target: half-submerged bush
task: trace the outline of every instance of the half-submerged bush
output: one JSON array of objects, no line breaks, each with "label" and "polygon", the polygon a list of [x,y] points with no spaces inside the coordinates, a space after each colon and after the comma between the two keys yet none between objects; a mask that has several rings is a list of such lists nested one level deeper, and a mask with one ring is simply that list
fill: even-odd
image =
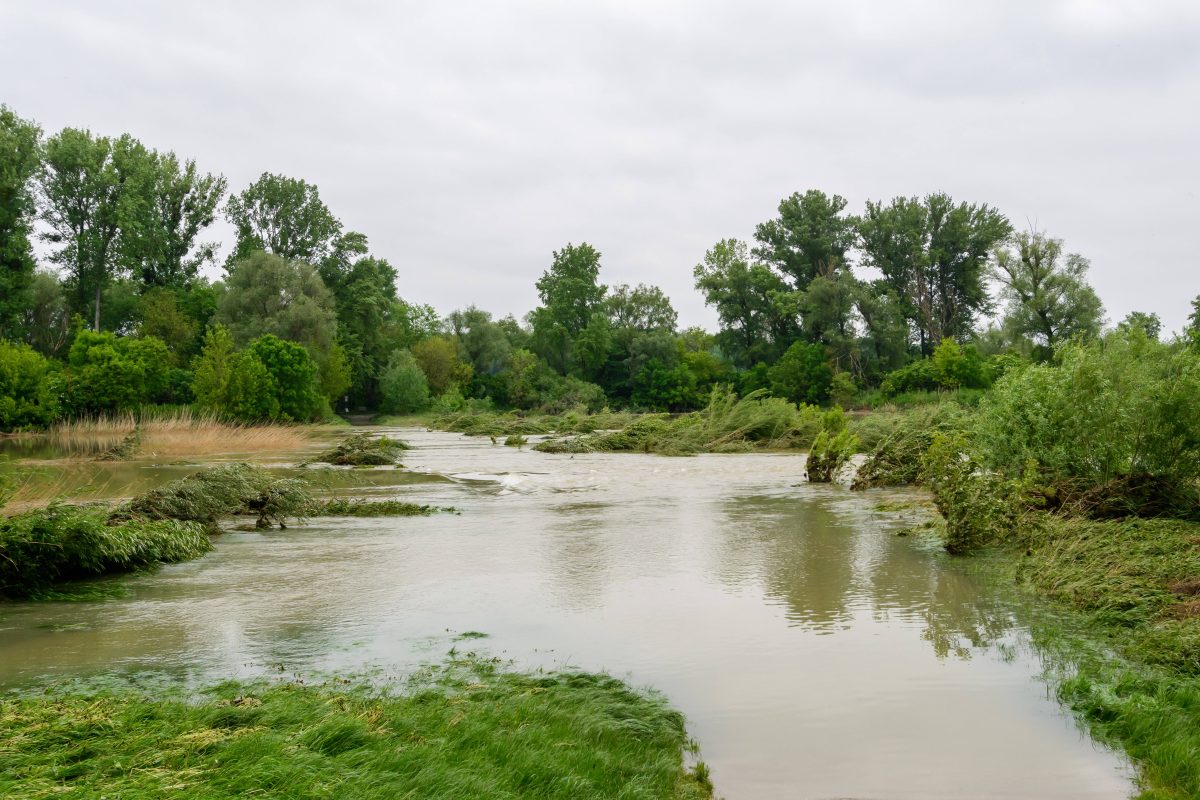
[{"label": "half-submerged bush", "polygon": [[967,412],[954,401],[914,409],[896,415],[895,427],[873,448],[862,465],[857,469],[851,488],[857,490],[876,487],[917,484],[921,481],[922,460],[938,434],[951,435],[965,431],[969,423]]},{"label": "half-submerged bush", "polygon": [[159,563],[170,563],[193,559],[209,551],[212,546],[203,525],[171,519],[147,520],[143,519],[111,520],[108,509],[55,504],[46,508],[0,519],[0,597],[14,598],[35,595],[60,582],[140,569]]},{"label": "half-submerged bush", "polygon": [[441,511],[452,511],[453,509],[417,504],[395,500],[349,499],[336,498],[317,502],[311,509],[310,516],[342,516],[365,517],[388,516],[426,516]]},{"label": "half-submerged bush", "polygon": [[212,528],[220,518],[240,514],[258,515],[258,527],[266,527],[273,521],[283,527],[288,518],[301,519],[307,515],[313,504],[313,497],[305,482],[295,479],[273,477],[263,469],[246,464],[232,464],[207,469],[139,495],[112,514],[114,519],[174,520],[193,521]]},{"label": "half-submerged bush", "polygon": [[316,462],[340,465],[368,466],[373,465],[391,465],[396,463],[400,453],[409,448],[406,443],[386,436],[375,437],[367,433],[360,433],[348,437],[333,448],[310,458],[308,463]]},{"label": "half-submerged bush", "polygon": [[829,483],[834,481],[856,451],[858,446],[858,437],[848,430],[845,414],[840,407],[822,414],[822,427],[811,447],[806,462],[806,478],[811,483]]}]

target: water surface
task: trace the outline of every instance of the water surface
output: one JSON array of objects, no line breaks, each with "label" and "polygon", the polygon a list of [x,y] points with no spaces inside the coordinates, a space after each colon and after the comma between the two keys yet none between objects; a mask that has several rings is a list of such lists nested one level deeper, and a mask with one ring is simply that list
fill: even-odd
[{"label": "water surface", "polygon": [[[518,665],[602,669],[662,692],[684,713],[725,798],[1123,798],[1132,792],[1128,771],[1116,756],[1090,743],[1037,679],[1041,666],[1024,643],[1020,608],[991,592],[946,555],[896,533],[920,517],[920,510],[880,511],[876,506],[920,499],[904,492],[865,492],[804,484],[801,456],[753,454],[671,458],[626,454],[551,456],[451,434],[399,431],[417,447],[403,459],[418,474],[369,472],[372,494],[458,507],[462,513],[424,518],[327,520],[284,531],[226,533],[206,558],[127,580],[128,597],[93,603],[10,604],[0,608],[0,686],[112,670],[161,672],[196,684],[233,676],[378,670],[396,674],[440,658],[453,646],[512,658]],[[487,633],[487,639],[462,639],[467,630]]]}]

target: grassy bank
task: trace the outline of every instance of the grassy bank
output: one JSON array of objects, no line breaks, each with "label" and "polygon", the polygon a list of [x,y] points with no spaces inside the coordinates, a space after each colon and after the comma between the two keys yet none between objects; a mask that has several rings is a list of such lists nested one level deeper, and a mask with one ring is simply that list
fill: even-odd
[{"label": "grassy bank", "polygon": [[212,690],[199,703],[181,698],[151,699],[133,692],[46,694],[0,699],[0,752],[6,767],[0,774],[0,795],[7,797],[146,797],[385,798],[405,797],[538,798],[706,798],[711,794],[703,764],[691,772],[683,766],[687,740],[682,717],[658,697],[635,691],[612,677],[587,673],[521,674],[498,669],[493,663],[473,657],[430,670],[401,694],[387,694],[365,687],[226,683]]}]

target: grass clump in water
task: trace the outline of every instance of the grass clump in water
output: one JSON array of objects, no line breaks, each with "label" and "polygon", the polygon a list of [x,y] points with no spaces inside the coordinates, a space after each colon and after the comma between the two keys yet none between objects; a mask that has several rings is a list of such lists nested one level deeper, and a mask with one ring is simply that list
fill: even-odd
[{"label": "grass clump in water", "polygon": [[858,445],[858,437],[847,429],[846,416],[840,408],[836,408],[822,415],[822,427],[811,447],[806,462],[806,478],[811,483],[832,483],[844,467],[848,464]]},{"label": "grass clump in water", "polygon": [[195,523],[170,519],[113,521],[107,508],[53,504],[49,507],[0,519],[0,598],[41,597],[58,583],[147,568],[160,563],[171,563],[194,559],[208,552],[212,546],[203,526]]},{"label": "grass clump in water", "polygon": [[706,768],[688,772],[682,762],[687,740],[682,717],[659,697],[638,692],[609,676],[584,673],[523,674],[504,671],[481,659],[471,657],[426,672],[402,694],[386,694],[368,687],[280,685],[228,683],[213,689],[202,703],[179,698],[149,699],[139,692],[114,692],[28,695],[0,699],[0,752],[5,753],[5,769],[0,776],[0,796],[32,798],[57,796],[66,785],[75,797],[353,797],[540,798],[623,797],[689,799],[711,797]]},{"label": "grass clump in water", "polygon": [[408,449],[408,444],[386,436],[375,437],[368,433],[360,433],[348,437],[333,448],[317,455],[304,463],[326,463],[342,466],[376,466],[396,464],[402,451]]},{"label": "grass clump in water", "polygon": [[272,477],[265,469],[246,464],[232,464],[207,469],[139,495],[113,513],[114,519],[178,520],[198,522],[213,529],[220,518],[240,514],[258,515],[258,527],[267,527],[273,521],[283,526],[288,518],[303,519],[313,507],[313,494],[302,480]]},{"label": "grass clump in water", "polygon": [[352,500],[336,498],[318,502],[311,510],[310,516],[342,516],[365,517],[388,516],[427,516],[442,511],[454,511],[454,508],[424,505],[394,500],[374,500],[360,499]]}]

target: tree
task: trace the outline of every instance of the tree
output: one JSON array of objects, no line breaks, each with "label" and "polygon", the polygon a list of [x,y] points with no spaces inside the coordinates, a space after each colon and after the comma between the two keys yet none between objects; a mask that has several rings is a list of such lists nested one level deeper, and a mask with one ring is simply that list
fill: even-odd
[{"label": "tree", "polygon": [[1162,323],[1160,317],[1155,313],[1150,313],[1135,311],[1129,313],[1117,326],[1118,331],[1126,333],[1132,330],[1141,330],[1149,339],[1158,340],[1162,329]]},{"label": "tree", "polygon": [[314,267],[304,262],[286,260],[279,256],[257,250],[246,258],[232,264],[226,282],[226,291],[220,300],[215,318],[218,323],[227,326],[237,343],[244,344],[260,336],[269,334],[305,345],[314,354],[328,352],[338,331],[334,300]]},{"label": "tree", "polygon": [[457,349],[453,343],[447,339],[439,336],[426,339],[412,346],[410,352],[426,378],[430,392],[437,397],[454,387],[463,387],[470,383],[473,368],[458,357]]},{"label": "tree", "polygon": [[536,283],[542,305],[532,313],[535,349],[560,373],[565,373],[570,365],[571,346],[578,335],[588,324],[604,298],[606,287],[598,283],[601,253],[585,242],[577,246],[569,244],[562,249],[554,252],[552,265]]},{"label": "tree", "polygon": [[656,331],[674,332],[678,316],[669,299],[659,287],[639,284],[633,288],[626,285],[616,286],[605,299],[604,303],[613,328],[618,330],[643,332]]},{"label": "tree", "polygon": [[215,258],[215,243],[197,243],[198,236],[214,222],[217,207],[226,190],[226,179],[220,175],[201,174],[193,160],[181,162],[173,152],[154,156],[153,203],[148,212],[149,221],[134,252],[125,251],[130,268],[146,287],[181,287],[195,278],[201,265]]},{"label": "tree", "polygon": [[854,219],[844,213],[848,201],[837,195],[830,197],[818,190],[809,190],[803,194],[795,193],[781,201],[778,207],[778,218],[757,225],[755,237],[759,244],[753,254],[789,278],[795,291],[806,289],[811,281],[819,275],[829,276],[835,271],[846,267],[846,253],[854,245],[856,238]]},{"label": "tree", "polygon": [[1097,295],[1085,280],[1089,265],[1087,260],[1076,254],[1063,255],[1063,241],[1049,237],[1041,232],[1021,232],[1015,236],[1011,247],[1002,247],[996,250],[993,275],[1002,285],[1001,296],[1008,302],[1003,327],[1015,335],[1027,337],[1051,351],[1064,341],[1077,336],[1092,338],[1099,334],[1103,316],[1103,308]]},{"label": "tree", "polygon": [[245,352],[260,361],[273,379],[281,419],[297,421],[309,421],[321,418],[325,409],[318,385],[318,365],[306,349],[293,341],[288,341],[267,333],[251,342]]},{"label": "tree", "polygon": [[406,350],[397,350],[392,356],[380,377],[381,409],[388,413],[414,413],[427,407],[429,402],[429,387],[425,376],[411,353]]},{"label": "tree", "polygon": [[45,167],[41,184],[43,200],[43,220],[49,229],[45,240],[60,247],[51,254],[51,260],[63,266],[68,271],[81,304],[93,301],[93,329],[99,332],[101,296],[104,286],[121,271],[118,247],[122,209],[126,192],[114,156],[115,143],[106,137],[93,137],[90,132],[67,128],[48,140],[45,149]]},{"label": "tree", "polygon": [[770,360],[798,335],[799,329],[794,310],[783,301],[788,292],[787,284],[766,265],[751,261],[746,244],[734,239],[727,239],[717,243],[694,269],[695,287],[704,294],[706,304],[716,308],[720,322],[720,329],[717,339],[724,352],[740,367],[746,367],[756,361]]},{"label": "tree", "polygon": [[277,384],[267,367],[253,352],[245,351],[234,356],[231,363],[229,376],[221,396],[220,410],[232,418],[254,422],[280,419],[281,415]]},{"label": "tree", "polygon": [[461,355],[473,368],[475,373],[481,375],[494,375],[504,367],[513,349],[502,325],[494,321],[490,313],[471,305],[468,309],[453,311],[447,319],[448,327],[456,342]]},{"label": "tree", "polygon": [[316,265],[332,253],[334,244],[342,226],[321,200],[316,186],[303,180],[264,172],[254,183],[237,195],[230,197],[225,208],[226,217],[236,230],[237,242],[226,264],[232,264],[247,257],[257,250],[266,251],[287,260],[297,260]]},{"label": "tree", "polygon": [[30,239],[36,209],[33,190],[33,179],[40,165],[40,129],[33,123],[22,119],[5,106],[0,104],[0,337],[19,338],[33,280],[35,266]]},{"label": "tree", "polygon": [[193,351],[199,329],[198,323],[187,315],[180,307],[177,294],[171,289],[163,287],[156,287],[142,295],[139,302],[139,313],[140,319],[137,329],[139,335],[156,337],[166,342],[176,363],[184,363]]},{"label": "tree", "polygon": [[51,362],[25,344],[15,344],[0,340],[0,431],[11,431],[23,429],[44,427],[55,421],[59,414],[58,386]]},{"label": "tree", "polygon": [[1200,295],[1192,300],[1192,312],[1188,318],[1188,324],[1184,331],[1185,338],[1195,347],[1200,348]]},{"label": "tree", "polygon": [[947,194],[933,194],[923,198],[894,198],[889,205],[868,201],[865,216],[858,222],[865,265],[880,269],[887,284],[904,303],[906,316],[912,324],[922,352],[928,355],[943,338],[966,338],[977,315],[988,310],[989,298],[984,282],[987,260],[994,247],[1011,235],[1011,225],[1003,215],[986,205],[955,204]]},{"label": "tree", "polygon": [[772,393],[796,403],[820,404],[828,397],[833,379],[833,371],[826,358],[824,348],[818,345],[799,341],[792,344],[779,360],[768,372]]},{"label": "tree", "polygon": [[28,341],[37,351],[47,356],[56,356],[70,338],[70,310],[60,281],[54,274],[39,270],[32,277],[28,293],[28,303],[24,309],[24,319],[23,326],[27,332]]},{"label": "tree", "polygon": [[164,342],[152,337],[139,338],[119,337],[110,332],[103,333],[81,330],[76,335],[68,354],[68,399],[75,413],[95,413],[132,410],[145,403],[164,400],[170,385],[171,358]]},{"label": "tree", "polygon": [[200,353],[192,362],[193,376],[192,389],[196,402],[201,408],[212,411],[221,411],[226,404],[227,390],[235,364],[236,357],[234,341],[227,328],[218,324],[210,328],[205,334],[203,347]]}]

